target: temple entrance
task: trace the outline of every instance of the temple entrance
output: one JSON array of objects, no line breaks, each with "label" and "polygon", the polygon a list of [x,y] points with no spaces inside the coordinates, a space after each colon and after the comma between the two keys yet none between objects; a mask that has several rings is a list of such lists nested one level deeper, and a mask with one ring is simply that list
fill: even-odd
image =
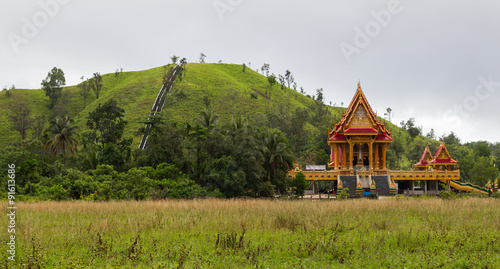
[{"label": "temple entrance", "polygon": [[368,143],[355,143],[353,147],[353,156],[352,163],[353,167],[358,168],[355,170],[359,170],[364,167],[366,171],[367,170],[369,169],[370,161],[370,156],[369,147]]}]

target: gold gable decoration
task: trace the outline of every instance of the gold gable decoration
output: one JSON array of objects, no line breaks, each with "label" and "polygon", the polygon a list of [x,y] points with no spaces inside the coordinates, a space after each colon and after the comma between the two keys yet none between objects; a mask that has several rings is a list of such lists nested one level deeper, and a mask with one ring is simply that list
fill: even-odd
[{"label": "gold gable decoration", "polygon": [[376,115],[373,111],[365,96],[361,88],[360,83],[358,83],[358,87],[356,93],[350,103],[339,122],[335,124],[333,129],[329,133],[330,137],[336,134],[343,134],[347,129],[352,128],[372,128],[376,130],[381,134],[384,134],[389,137],[391,136],[391,132],[388,131],[384,124],[379,121]]},{"label": "gold gable decoration", "polygon": [[374,127],[371,122],[367,115],[365,110],[362,105],[359,105],[357,111],[352,116],[351,122],[349,123],[349,127],[354,128],[372,128]]}]

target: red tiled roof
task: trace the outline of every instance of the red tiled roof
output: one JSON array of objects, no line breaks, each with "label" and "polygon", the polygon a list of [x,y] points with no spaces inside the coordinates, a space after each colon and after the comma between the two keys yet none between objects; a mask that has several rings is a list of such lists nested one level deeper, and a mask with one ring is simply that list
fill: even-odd
[{"label": "red tiled roof", "polygon": [[378,133],[378,131],[372,128],[350,128],[343,132],[347,134],[350,133]]},{"label": "red tiled roof", "polygon": [[376,140],[381,141],[392,141],[392,138],[388,136],[385,134],[379,134],[376,138]]},{"label": "red tiled roof", "polygon": [[430,163],[458,163],[454,160],[450,159],[437,159],[435,160],[434,160]]},{"label": "red tiled roof", "polygon": [[346,135],[341,134],[337,134],[333,136],[329,139],[332,141],[345,141],[347,140],[345,136]]}]

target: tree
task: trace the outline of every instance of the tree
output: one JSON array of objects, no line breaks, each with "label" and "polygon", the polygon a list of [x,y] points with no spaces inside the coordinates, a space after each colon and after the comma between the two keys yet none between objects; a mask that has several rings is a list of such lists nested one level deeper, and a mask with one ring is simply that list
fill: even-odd
[{"label": "tree", "polygon": [[292,179],[291,185],[295,190],[295,195],[300,196],[304,196],[306,190],[308,186],[308,183],[305,176],[302,172],[299,172],[293,180]]},{"label": "tree", "polygon": [[97,72],[93,74],[93,78],[90,81],[90,86],[96,95],[96,99],[100,98],[99,97],[99,95],[102,89],[102,77],[99,72]]},{"label": "tree", "polygon": [[8,117],[12,125],[12,129],[20,133],[22,140],[26,138],[27,131],[33,123],[33,119],[31,117],[31,109],[28,103],[24,97],[20,95],[16,94],[10,104],[10,112]]},{"label": "tree", "polygon": [[422,133],[422,127],[419,127],[415,126],[415,120],[414,118],[410,118],[405,124],[404,121],[401,122],[402,126],[403,129],[407,130],[407,131],[413,139],[414,138]]},{"label": "tree", "polygon": [[33,119],[34,121],[34,123],[32,127],[33,135],[35,137],[39,139],[43,138],[42,137],[45,121],[46,120],[44,115],[39,114]]},{"label": "tree", "polygon": [[117,106],[117,102],[112,98],[103,105],[99,104],[98,108],[91,112],[87,118],[87,127],[93,131],[93,140],[101,144],[103,148],[105,143],[111,143],[116,144],[121,138],[123,134],[124,129],[127,123],[123,118],[124,116],[124,109]]},{"label": "tree", "polygon": [[203,128],[209,133],[213,131],[218,122],[218,118],[219,116],[212,110],[204,109],[201,113],[200,118],[199,116],[198,121]]},{"label": "tree", "polygon": [[266,63],[265,62],[261,68],[261,71],[264,76],[264,72],[266,76],[269,76],[270,65]]},{"label": "tree", "polygon": [[[81,82],[78,86],[80,89],[80,94],[82,97],[84,101],[84,109],[86,106],[86,101],[90,94],[91,87],[90,83],[92,83],[88,80],[86,80]],[[82,80],[83,80],[83,76],[82,75]]]},{"label": "tree", "polygon": [[69,114],[75,112],[69,108],[69,104],[71,103],[72,95],[73,94],[69,91],[65,91],[57,101],[57,102],[53,108],[52,111],[50,119],[52,119],[56,117],[56,116],[63,117],[67,115],[71,116],[73,115]]},{"label": "tree", "polygon": [[485,157],[489,158],[491,155],[491,150],[487,141],[479,141],[474,143],[474,154],[478,157]]},{"label": "tree", "polygon": [[64,158],[68,152],[73,156],[76,151],[78,145],[78,141],[76,137],[80,138],[76,131],[79,126],[72,126],[73,121],[67,116],[61,117],[57,117],[49,123],[50,125],[46,132],[51,138],[45,145],[45,149],[51,152],[55,156],[58,154],[62,154]]},{"label": "tree", "polygon": [[392,110],[389,106],[386,110],[386,112],[384,114],[389,122],[391,122],[392,112]]},{"label": "tree", "polygon": [[46,94],[46,96],[49,96],[50,102],[50,108],[53,108],[56,103],[62,92],[62,88],[65,84],[65,80],[64,73],[60,68],[54,67],[48,74],[46,78],[47,79],[42,80],[42,81],[41,85]]},{"label": "tree", "polygon": [[246,66],[244,62],[243,64],[243,72],[245,72],[246,68]]},{"label": "tree", "polygon": [[317,96],[316,99],[318,102],[323,103],[323,89],[321,88],[316,90],[317,95],[315,96]]},{"label": "tree", "polygon": [[470,177],[471,182],[477,185],[481,186],[485,186],[487,182],[491,177],[492,173],[492,168],[490,164],[490,159],[486,157],[478,157],[471,171],[471,179]]},{"label": "tree", "polygon": [[293,76],[289,70],[286,70],[285,75],[285,79],[287,83],[288,87],[289,89],[290,87],[290,85],[294,83],[294,79]]},{"label": "tree", "polygon": [[180,61],[180,65],[179,72],[178,76],[180,81],[182,81],[183,76],[185,73],[185,67],[187,63],[187,62],[186,58],[182,58]]},{"label": "tree", "polygon": [[430,132],[426,134],[426,137],[431,139],[435,139],[436,138],[435,131],[432,127],[430,131]]},{"label": "tree", "polygon": [[186,58],[182,58],[180,61],[181,66],[185,66],[187,63],[187,59]]},{"label": "tree", "polygon": [[171,59],[173,64],[176,64],[178,59],[179,59],[179,56],[174,55],[171,57],[169,58]]},{"label": "tree", "polygon": [[199,62],[201,63],[205,63],[205,61],[206,55],[204,53],[200,53]]},{"label": "tree", "polygon": [[274,74],[273,74],[269,76],[268,77],[268,81],[270,85],[271,89],[272,87],[272,86],[276,84],[277,80],[276,82],[276,78]]},{"label": "tree", "polygon": [[269,182],[277,176],[280,171],[285,172],[293,165],[293,156],[291,151],[291,147],[288,143],[288,141],[281,131],[274,129],[264,129],[261,134],[262,153],[265,159],[265,165],[267,172]]},{"label": "tree", "polygon": [[278,80],[282,90],[284,90],[285,78],[280,74],[279,73]]}]

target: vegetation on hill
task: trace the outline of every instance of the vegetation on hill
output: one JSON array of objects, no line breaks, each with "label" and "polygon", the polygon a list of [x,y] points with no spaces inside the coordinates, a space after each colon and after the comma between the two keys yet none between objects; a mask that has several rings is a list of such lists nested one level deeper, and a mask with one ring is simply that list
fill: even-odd
[{"label": "vegetation on hill", "polygon": [[[4,134],[1,138],[0,164],[15,163],[19,168],[18,179],[23,194],[36,195],[50,199],[132,199],[206,196],[227,197],[248,196],[259,197],[286,193],[292,185],[284,176],[295,162],[302,164],[325,164],[329,162],[330,149],[327,143],[328,130],[339,120],[345,108],[324,105],[323,89],[317,89],[314,95],[305,95],[287,87],[291,85],[296,89],[291,72],[287,71],[284,76],[269,74],[269,65],[261,70],[267,77],[242,65],[226,64],[186,64],[182,59],[183,70],[166,99],[162,114],[147,118],[166,74],[172,65],[136,72],[119,72],[102,75],[98,73],[76,86],[63,87],[61,91],[25,90],[17,89],[0,91],[0,104],[1,116],[0,131]],[[499,174],[492,165],[496,157],[500,161],[500,144],[481,142],[462,144],[452,132],[438,139],[445,141],[452,157],[459,161],[463,180],[482,185]],[[432,133],[423,135],[413,119],[401,123],[401,128],[381,118],[392,132],[394,141],[387,152],[388,166],[392,169],[411,169],[427,145],[433,151],[437,150],[438,142]],[[63,119],[68,128],[72,128],[71,141],[66,148],[54,147],[57,133],[48,124],[58,118]],[[145,131],[145,122],[154,126],[149,134],[146,151],[136,149]],[[54,68],[43,82],[45,89],[54,73],[60,80],[54,87],[62,86],[60,69]],[[158,167],[169,166],[173,172],[158,177]],[[178,193],[167,190],[182,190],[174,186],[184,186],[188,193]],[[131,183],[139,177],[141,182],[140,188]],[[15,114],[18,107],[28,108],[22,113]],[[25,124],[18,124],[21,117],[26,119]]]}]

